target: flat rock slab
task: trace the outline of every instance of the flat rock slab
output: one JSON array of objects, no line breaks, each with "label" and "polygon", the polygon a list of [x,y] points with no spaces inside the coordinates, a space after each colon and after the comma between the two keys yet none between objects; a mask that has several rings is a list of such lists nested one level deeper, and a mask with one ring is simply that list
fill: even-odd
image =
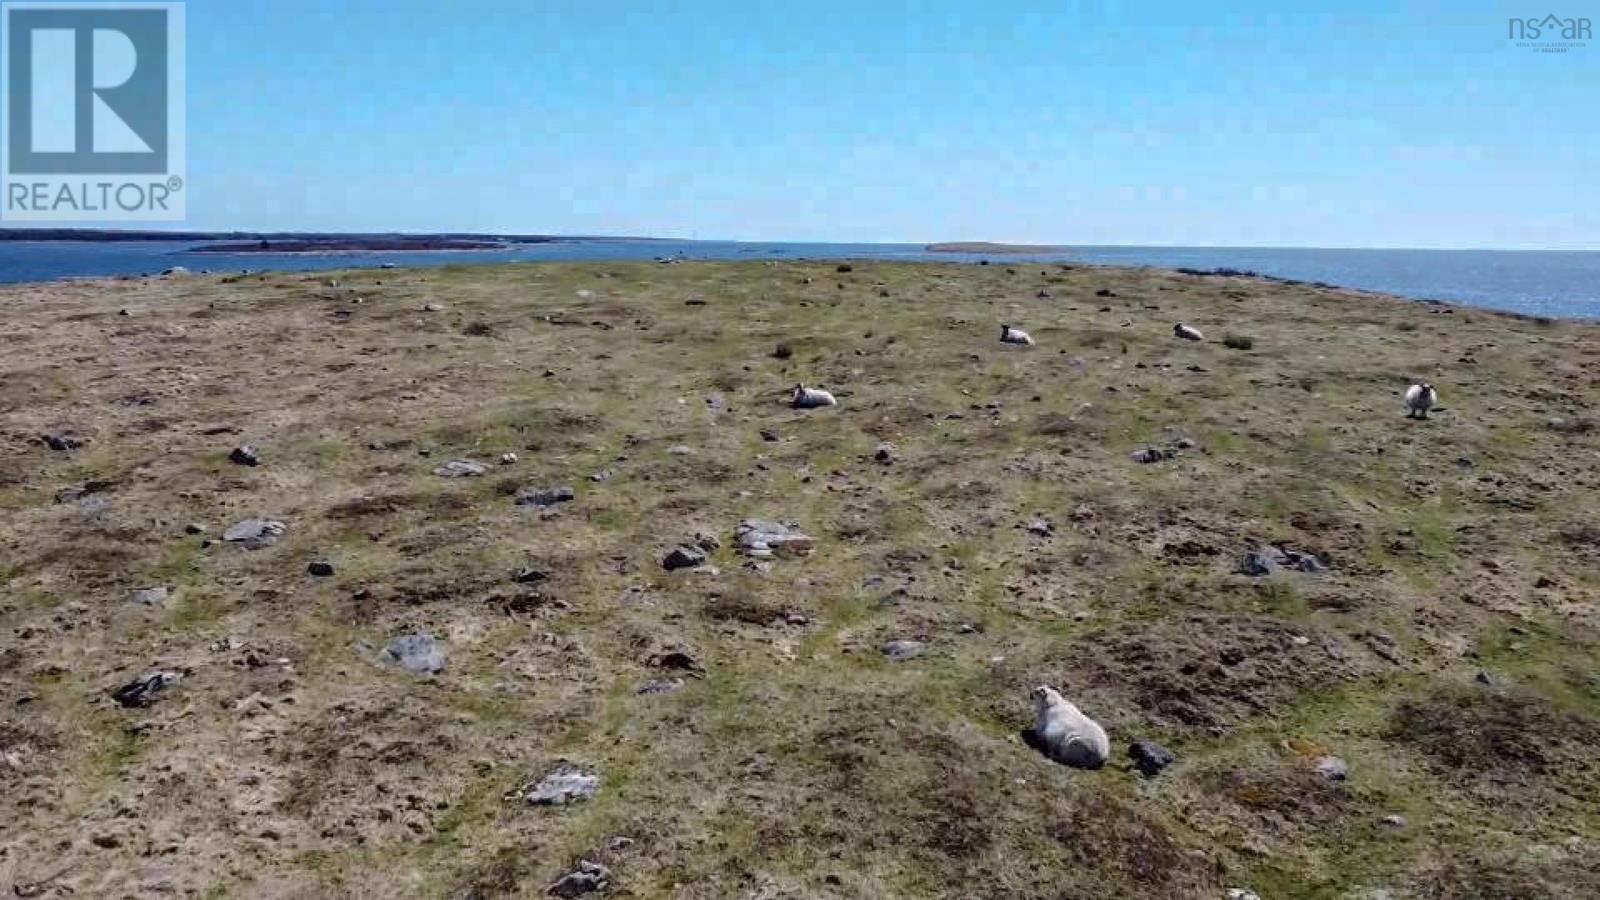
[{"label": "flat rock slab", "polygon": [[468,477],[479,477],[484,475],[491,469],[487,464],[473,460],[465,459],[448,460],[448,462],[434,470],[434,474],[443,477],[451,478]]},{"label": "flat rock slab", "polygon": [[432,634],[413,634],[395,637],[381,650],[381,656],[387,661],[399,666],[405,670],[421,674],[436,674],[445,667],[445,653],[442,645]]},{"label": "flat rock slab", "polygon": [[523,787],[516,796],[532,805],[566,805],[590,799],[597,793],[600,781],[598,776],[569,763],[562,763],[538,780]]},{"label": "flat rock slab", "polygon": [[744,519],[735,529],[735,542],[739,549],[747,555],[757,558],[769,558],[775,555],[787,557],[801,557],[810,555],[815,549],[816,543],[815,539],[799,531],[797,525],[777,521],[757,519]]},{"label": "flat rock slab", "polygon": [[158,605],[164,603],[170,596],[170,590],[162,585],[157,587],[145,588],[132,590],[129,595],[129,599],[133,602],[146,605]]},{"label": "flat rock slab", "polygon": [[705,564],[708,558],[706,553],[698,547],[689,545],[681,545],[669,552],[662,560],[663,567],[670,571],[688,568],[694,568]]},{"label": "flat rock slab", "polygon": [[1264,546],[1241,556],[1238,568],[1239,573],[1253,577],[1262,577],[1270,575],[1281,569],[1310,573],[1322,572],[1326,567],[1322,561],[1312,554],[1269,546]]},{"label": "flat rock slab", "polygon": [[287,530],[286,523],[274,520],[257,518],[243,520],[230,527],[224,532],[223,541],[241,544],[249,549],[256,549],[274,544]]}]

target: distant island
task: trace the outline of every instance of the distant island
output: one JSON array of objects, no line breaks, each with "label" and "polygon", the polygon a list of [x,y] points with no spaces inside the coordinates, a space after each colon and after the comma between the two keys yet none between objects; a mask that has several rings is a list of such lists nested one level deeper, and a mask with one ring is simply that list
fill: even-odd
[{"label": "distant island", "polygon": [[1011,254],[1033,254],[1061,252],[1069,248],[1052,245],[1036,245],[1010,244],[976,241],[946,242],[925,245],[925,250],[930,252]]}]

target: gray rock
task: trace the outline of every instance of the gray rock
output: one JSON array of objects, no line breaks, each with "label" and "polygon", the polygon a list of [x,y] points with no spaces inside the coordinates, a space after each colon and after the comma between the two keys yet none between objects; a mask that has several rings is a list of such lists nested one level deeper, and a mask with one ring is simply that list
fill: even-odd
[{"label": "gray rock", "polygon": [[236,464],[253,467],[258,466],[261,462],[257,449],[247,445],[234,448],[229,455],[229,460]]},{"label": "gray rock", "polygon": [[1243,888],[1229,888],[1226,893],[1227,900],[1262,900],[1257,894],[1250,890]]},{"label": "gray rock", "polygon": [[1254,577],[1268,576],[1281,568],[1307,573],[1318,573],[1325,569],[1324,563],[1312,554],[1299,551],[1269,546],[1264,546],[1245,554],[1241,559],[1237,570],[1242,574]]},{"label": "gray rock", "polygon": [[1475,680],[1479,683],[1486,686],[1493,686],[1495,683],[1495,679],[1487,670],[1479,669],[1475,675]]},{"label": "gray rock", "polygon": [[663,567],[670,571],[701,566],[708,560],[705,552],[697,547],[689,545],[680,545],[669,552],[662,562]]},{"label": "gray rock", "polygon": [[1040,518],[1033,521],[1027,526],[1027,530],[1034,535],[1042,537],[1050,537],[1053,533],[1053,525],[1046,519]]},{"label": "gray rock", "polygon": [[439,312],[443,311],[445,307],[443,305],[436,303],[429,303],[424,305],[423,311],[428,312]]},{"label": "gray rock", "polygon": [[202,535],[208,532],[207,526],[202,523],[189,523],[185,528],[185,532],[190,535]]},{"label": "gray rock", "polygon": [[445,667],[445,654],[442,644],[431,634],[420,633],[395,637],[381,650],[381,656],[387,661],[411,672],[422,674],[436,674]]},{"label": "gray rock", "polygon": [[530,805],[567,805],[592,798],[597,793],[600,782],[598,776],[564,761],[540,779],[525,786],[517,794]]},{"label": "gray rock", "polygon": [[574,489],[566,486],[539,488],[525,488],[518,491],[515,497],[515,504],[521,506],[534,506],[545,508],[572,501],[576,496]]},{"label": "gray rock", "polygon": [[455,478],[460,477],[478,477],[487,473],[490,467],[485,464],[471,459],[457,459],[450,461],[434,470],[434,474],[443,477]]},{"label": "gray rock", "polygon": [[906,661],[921,655],[925,649],[925,643],[913,640],[891,640],[883,645],[882,651],[887,658],[894,662]]},{"label": "gray rock", "polygon": [[1130,745],[1128,753],[1136,768],[1147,777],[1154,777],[1175,762],[1175,757],[1170,751],[1155,742],[1147,740],[1139,740]]},{"label": "gray rock", "polygon": [[1246,554],[1241,558],[1238,570],[1241,574],[1253,577],[1261,577],[1269,575],[1278,568],[1274,556],[1260,551],[1253,551]]},{"label": "gray rock", "polygon": [[1332,781],[1345,781],[1348,777],[1348,764],[1341,758],[1333,756],[1324,756],[1317,761],[1316,768],[1319,774]]},{"label": "gray rock", "polygon": [[890,442],[882,442],[877,445],[874,456],[879,463],[890,463],[894,461],[895,457],[895,448]]},{"label": "gray rock", "polygon": [[230,527],[224,532],[223,540],[230,543],[238,543],[249,549],[258,549],[275,543],[286,531],[287,527],[284,523],[275,520],[255,518],[243,520]]},{"label": "gray rock", "polygon": [[181,673],[166,671],[160,671],[134,680],[117,689],[113,694],[115,701],[125,708],[140,708],[147,707],[154,703],[158,694],[177,684],[183,677]]},{"label": "gray rock", "polygon": [[576,868],[550,886],[548,893],[561,898],[574,898],[590,893],[606,889],[610,885],[611,873],[605,866],[585,860],[578,863]]},{"label": "gray rock", "polygon": [[599,483],[607,481],[612,477],[612,471],[609,469],[603,469],[588,476],[588,480],[594,483]]},{"label": "gray rock", "polygon": [[1175,452],[1169,449],[1149,447],[1131,453],[1131,458],[1134,462],[1142,464],[1152,464],[1162,462],[1174,458]]},{"label": "gray rock", "polygon": [[740,550],[747,555],[757,558],[768,558],[774,555],[789,557],[808,556],[815,548],[815,539],[799,531],[797,526],[781,522],[757,519],[744,519],[735,529],[735,541]]},{"label": "gray rock", "polygon": [[676,445],[669,448],[667,452],[671,455],[682,456],[693,455],[696,451],[692,448],[686,445]]},{"label": "gray rock", "polygon": [[308,565],[307,570],[308,574],[314,577],[324,578],[331,577],[335,574],[335,570],[332,564],[326,561],[313,561]]},{"label": "gray rock", "polygon": [[1407,821],[1404,816],[1397,814],[1391,814],[1383,817],[1381,821],[1385,826],[1398,829],[1406,827]]},{"label": "gray rock", "polygon": [[130,592],[129,599],[133,602],[146,605],[158,605],[164,603],[170,596],[170,589],[164,586],[158,586],[149,588],[137,589]]}]

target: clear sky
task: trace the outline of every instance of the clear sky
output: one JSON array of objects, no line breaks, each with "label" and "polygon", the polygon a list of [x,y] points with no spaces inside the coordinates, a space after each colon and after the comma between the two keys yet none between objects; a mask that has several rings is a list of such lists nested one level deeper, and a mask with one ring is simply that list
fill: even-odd
[{"label": "clear sky", "polygon": [[188,5],[189,227],[209,228],[597,233],[761,240],[922,241],[969,239],[1043,243],[1600,248],[1600,40],[1565,54],[1539,54],[1507,40],[1508,15],[1600,16],[1595,2],[1416,3],[1345,0],[1314,9],[1291,3],[1074,3],[1063,0],[924,2],[881,0],[553,0],[549,2],[382,0],[192,0]]}]

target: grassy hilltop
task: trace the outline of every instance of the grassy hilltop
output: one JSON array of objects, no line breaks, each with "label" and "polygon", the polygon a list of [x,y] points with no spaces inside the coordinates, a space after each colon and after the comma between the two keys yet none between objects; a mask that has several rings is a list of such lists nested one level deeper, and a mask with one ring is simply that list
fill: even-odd
[{"label": "grassy hilltop", "polygon": [[[0,289],[0,886],[26,896],[537,897],[585,860],[607,869],[606,897],[1222,897],[1240,887],[1264,897],[1592,897],[1600,895],[1600,495],[1593,413],[1600,396],[1598,328],[1268,281],[1084,266],[756,263],[587,263],[80,282]],[[1093,773],[1052,764],[1022,741],[1034,684],[1053,684],[1111,732],[1113,763]],[[732,538],[745,517],[789,519],[817,541],[809,557],[747,560]],[[563,762],[599,777],[593,798],[536,807],[515,795]],[[436,677],[408,673],[381,653],[394,636],[436,635],[447,657]],[[1242,575],[1240,557],[1268,545],[1315,554],[1325,571]],[[1405,419],[1399,397],[1413,378],[1435,382],[1446,408],[1425,422]],[[1153,779],[1132,770],[1124,753],[1134,739],[1157,740],[1178,759]],[[114,690],[158,670],[183,675],[141,707],[119,705]],[[277,541],[253,550],[220,538],[252,516],[284,523]],[[835,392],[839,407],[802,413],[784,402],[798,380]],[[665,571],[667,552],[703,538],[708,569]],[[571,501],[519,506],[518,491],[570,486]],[[1035,348],[1001,346],[1000,321],[1031,331]],[[434,474],[457,458],[486,464],[478,478]],[[890,660],[888,641],[920,641],[921,653]],[[1201,344],[1173,339],[1177,320],[1205,330]],[[1330,755],[1349,765],[1343,782],[1317,771]],[[238,445],[258,450],[258,467],[229,462]],[[1144,465],[1130,455],[1153,446],[1176,455]],[[129,591],[158,587],[170,595],[142,604]]]}]

